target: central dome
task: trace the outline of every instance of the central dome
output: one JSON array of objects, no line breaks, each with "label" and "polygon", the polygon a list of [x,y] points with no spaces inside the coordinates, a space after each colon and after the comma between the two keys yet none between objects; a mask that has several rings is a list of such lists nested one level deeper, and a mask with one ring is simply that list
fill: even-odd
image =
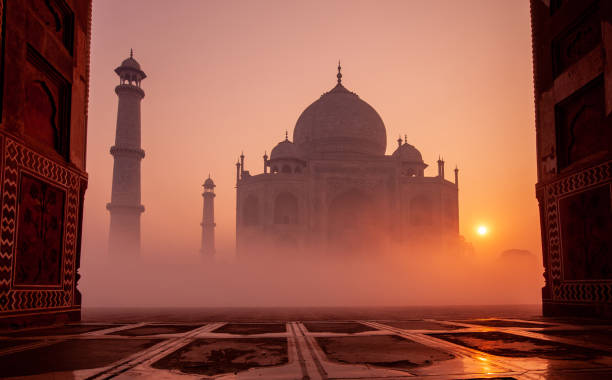
[{"label": "central dome", "polygon": [[373,155],[384,155],[386,150],[386,131],[383,121],[374,108],[344,87],[341,83],[341,74],[338,73],[338,84],[330,91],[326,93],[304,110],[297,121],[293,134],[294,143],[299,147],[301,152],[307,155],[325,153],[341,153]]}]

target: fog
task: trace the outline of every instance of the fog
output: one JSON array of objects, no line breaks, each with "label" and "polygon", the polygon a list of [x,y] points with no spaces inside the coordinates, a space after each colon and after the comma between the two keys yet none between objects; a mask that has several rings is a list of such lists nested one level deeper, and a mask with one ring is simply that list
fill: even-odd
[{"label": "fog", "polygon": [[[226,306],[375,306],[539,303],[542,278],[538,208],[532,187],[536,180],[535,144],[524,144],[535,139],[529,2],[453,1],[410,2],[402,1],[344,3],[340,1],[289,2],[276,0],[260,2],[224,2],[188,0],[167,2],[105,0],[94,2],[87,154],[88,188],[85,198],[82,259],[79,284],[84,306],[193,307]],[[424,175],[435,175],[435,159],[441,155],[460,166],[459,233],[474,244],[474,252],[440,252],[432,248],[401,248],[373,245],[364,253],[315,250],[297,255],[291,250],[269,249],[251,253],[249,260],[234,257],[236,216],[235,163],[240,152],[245,152],[248,171],[261,172],[261,157],[291,132],[303,109],[335,85],[337,59],[342,59],[344,84],[378,110],[387,130],[387,154],[394,152],[397,136],[407,134],[408,142],[418,148],[429,166]],[[147,152],[142,164],[142,203],[147,209],[141,216],[142,255],[131,261],[129,252],[107,252],[109,214],[104,205],[110,201],[113,163],[109,150],[115,140],[118,77],[114,71],[131,50],[147,75],[142,87],[147,94],[142,103],[142,148]],[[201,184],[210,172],[217,186],[215,209],[217,260],[203,260],[197,251],[200,242],[202,209]],[[534,255],[500,255],[508,248],[525,248]],[[475,226],[485,223],[492,231],[488,237],[477,236]]]},{"label": "fog", "polygon": [[89,257],[86,266],[81,269],[82,277],[79,284],[85,307],[248,307],[369,306],[452,305],[539,304],[542,268],[535,256],[525,251],[508,251],[504,255],[484,256],[473,253],[412,252],[408,250],[366,253],[338,253],[334,256],[311,252],[296,258],[287,258],[288,252],[274,252],[269,255],[219,262],[194,255],[176,254],[169,252],[143,252],[140,258],[130,258],[120,253],[109,256],[106,252],[97,252]]}]

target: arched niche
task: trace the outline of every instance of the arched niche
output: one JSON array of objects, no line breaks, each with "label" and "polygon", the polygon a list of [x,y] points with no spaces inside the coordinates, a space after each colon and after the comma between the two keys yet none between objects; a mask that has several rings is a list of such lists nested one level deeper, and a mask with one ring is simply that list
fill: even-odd
[{"label": "arched niche", "polygon": [[243,216],[242,221],[243,221],[243,225],[248,226],[259,225],[259,203],[258,199],[254,194],[250,194],[244,201],[242,208],[243,212]]},{"label": "arched niche", "polygon": [[298,201],[296,196],[288,192],[284,192],[277,195],[274,204],[274,224],[298,224]]},{"label": "arched niche", "polygon": [[54,149],[58,149],[58,141],[59,133],[56,120],[57,108],[56,102],[52,93],[48,86],[42,81],[36,80],[29,83],[26,89],[26,93],[27,101],[25,105],[24,120],[24,133],[33,137],[45,145]]}]

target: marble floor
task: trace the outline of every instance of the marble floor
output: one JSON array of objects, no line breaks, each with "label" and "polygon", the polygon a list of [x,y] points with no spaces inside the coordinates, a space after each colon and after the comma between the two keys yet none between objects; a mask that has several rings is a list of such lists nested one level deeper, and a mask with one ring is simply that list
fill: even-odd
[{"label": "marble floor", "polygon": [[[0,331],[0,377],[27,379],[263,379],[401,379],[409,378],[442,379],[612,379],[612,321],[577,319],[547,319],[538,316],[518,318],[514,315],[489,318],[465,317],[461,313],[438,315],[434,318],[401,318],[402,312],[364,314],[339,311],[332,313],[286,313],[271,317],[255,313],[209,313],[198,322],[198,315],[181,320],[180,312],[167,319],[142,313],[148,322],[135,321],[139,313],[100,314],[79,324],[15,331]],[[341,318],[348,317],[365,316],[380,318]]]}]

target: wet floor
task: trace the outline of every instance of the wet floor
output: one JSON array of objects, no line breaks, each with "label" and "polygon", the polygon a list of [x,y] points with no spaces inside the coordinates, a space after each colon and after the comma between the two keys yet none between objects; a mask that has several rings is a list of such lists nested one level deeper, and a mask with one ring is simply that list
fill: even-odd
[{"label": "wet floor", "polygon": [[612,321],[542,318],[534,307],[508,308],[472,309],[465,307],[430,310],[393,308],[369,309],[342,308],[298,309],[188,309],[141,310],[115,309],[85,310],[83,323],[19,331],[0,331],[0,378],[55,379],[183,379],[397,379],[412,378],[435,379],[581,379],[612,378]]}]

